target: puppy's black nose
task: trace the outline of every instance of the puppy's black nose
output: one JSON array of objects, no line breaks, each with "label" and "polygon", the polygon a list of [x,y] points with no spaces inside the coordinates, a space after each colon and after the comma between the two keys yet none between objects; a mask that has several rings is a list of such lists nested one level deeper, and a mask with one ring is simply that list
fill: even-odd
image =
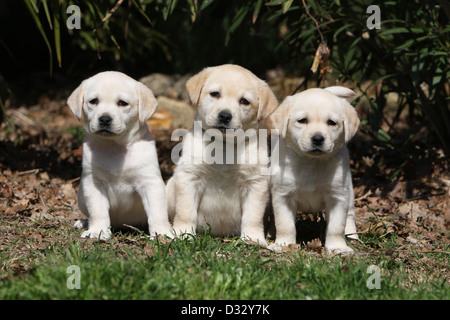
[{"label": "puppy's black nose", "polygon": [[311,139],[312,140],[312,144],[317,147],[317,146],[321,146],[323,143],[325,139],[322,135],[316,134],[317,135],[313,135]]},{"label": "puppy's black nose", "polygon": [[107,115],[103,115],[101,116],[100,116],[98,120],[99,120],[99,122],[100,126],[105,127],[107,127],[111,125],[112,120],[113,120],[111,116]]},{"label": "puppy's black nose", "polygon": [[231,121],[232,117],[232,115],[229,111],[223,110],[219,112],[218,117],[219,121],[223,123],[223,124],[227,124]]}]

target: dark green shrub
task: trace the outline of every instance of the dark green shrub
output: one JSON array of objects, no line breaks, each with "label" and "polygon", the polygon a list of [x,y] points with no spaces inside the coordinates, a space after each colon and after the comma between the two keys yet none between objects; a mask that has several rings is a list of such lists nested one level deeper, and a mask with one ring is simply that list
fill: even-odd
[{"label": "dark green shrub", "polygon": [[[381,142],[390,143],[393,129],[403,110],[408,107],[410,117],[425,118],[440,140],[446,153],[450,155],[449,66],[450,46],[449,1],[398,0],[380,2],[381,28],[369,30],[366,23],[369,16],[366,12],[371,0],[348,1],[276,0],[190,0],[186,1],[168,0],[105,0],[93,1],[23,0],[49,52],[50,71],[54,64],[69,64],[65,72],[74,72],[87,65],[93,66],[100,57],[103,62],[132,74],[148,73],[153,70],[169,72],[195,72],[204,66],[228,62],[242,64],[261,75],[263,71],[278,64],[289,72],[316,80],[320,86],[327,77],[341,81],[350,81],[369,99],[370,107],[368,122],[371,134]],[[69,31],[64,25],[69,15],[65,10],[69,4],[79,5],[82,15],[82,29]],[[397,93],[399,98],[396,113],[392,120],[382,116],[386,103],[386,95],[391,92]],[[328,45],[329,53],[323,55],[317,72],[309,71],[320,43]],[[380,130],[383,122],[388,123],[389,131]],[[76,52],[67,62],[64,56],[72,52]],[[9,43],[0,42],[6,49]],[[371,89],[376,95],[368,94]]]}]

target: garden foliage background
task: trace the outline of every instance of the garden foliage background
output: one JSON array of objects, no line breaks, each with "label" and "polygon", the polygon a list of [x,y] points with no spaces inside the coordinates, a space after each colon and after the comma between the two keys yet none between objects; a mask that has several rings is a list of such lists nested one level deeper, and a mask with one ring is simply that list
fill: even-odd
[{"label": "garden foliage background", "polygon": [[[229,63],[240,64],[267,81],[281,101],[285,96],[311,87],[341,84],[356,90],[358,96],[353,102],[362,120],[360,131],[350,144],[359,228],[367,241],[363,250],[382,250],[394,248],[400,251],[411,245],[422,251],[448,252],[450,208],[450,178],[448,167],[450,152],[450,67],[450,5],[448,0],[407,0],[374,2],[370,0],[334,0],[330,1],[294,0],[104,0],[92,1],[34,0],[0,0],[0,160],[0,212],[2,223],[0,248],[12,256],[1,268],[16,274],[28,271],[32,264],[16,257],[18,251],[6,249],[25,233],[16,227],[18,221],[26,231],[25,237],[35,239],[30,250],[46,250],[48,238],[33,229],[35,217],[48,219],[43,228],[55,228],[57,219],[72,220],[80,216],[76,206],[76,192],[81,171],[81,151],[82,129],[67,107],[65,98],[85,78],[105,69],[122,71],[137,79],[159,72],[170,78],[171,84],[208,66]],[[172,173],[170,128],[159,129],[156,121],[152,131],[156,137],[163,179],[167,179]],[[366,22],[373,12],[367,13],[367,8],[374,3],[380,7],[381,29],[368,29]],[[68,29],[66,23],[74,12],[66,12],[69,4],[80,7],[80,29]],[[168,98],[189,104],[181,91]],[[305,242],[314,251],[317,247],[309,234]],[[305,227],[316,218],[298,217]],[[448,275],[447,267],[436,267],[440,272]],[[434,262],[427,260],[418,267],[428,264],[432,267]]]},{"label": "garden foliage background", "polygon": [[[139,77],[151,72],[176,73],[192,73],[206,66],[227,62],[241,64],[263,77],[268,68],[281,67],[288,74],[315,80],[328,76],[339,81],[349,81],[367,97],[369,91],[374,85],[375,95],[369,98],[370,110],[368,120],[372,132],[382,140],[389,140],[392,129],[404,108],[408,108],[411,118],[417,113],[425,119],[426,125],[433,129],[448,155],[449,150],[450,122],[448,99],[450,8],[447,0],[435,1],[383,1],[381,8],[381,29],[367,29],[366,20],[372,12],[366,13],[372,1],[280,1],[254,0],[242,1],[198,0],[180,1],[174,0],[78,1],[38,0],[10,1],[3,1],[0,13],[4,26],[0,34],[2,50],[2,74],[6,81],[3,85],[3,101],[8,94],[5,88],[36,72],[48,72],[51,80],[61,86],[60,76],[71,82],[104,69],[120,69],[135,77]],[[387,132],[380,131],[388,92],[398,93],[398,108]],[[66,8],[73,4],[79,6],[81,14],[81,29],[68,29],[65,22],[73,13]],[[312,73],[310,69],[319,43],[326,44],[329,51],[323,56],[319,71]],[[27,91],[36,85],[26,86]]]}]

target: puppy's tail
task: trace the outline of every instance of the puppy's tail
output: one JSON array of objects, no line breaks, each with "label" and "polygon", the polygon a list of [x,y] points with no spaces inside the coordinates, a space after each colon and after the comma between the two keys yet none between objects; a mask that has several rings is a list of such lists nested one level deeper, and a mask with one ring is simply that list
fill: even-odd
[{"label": "puppy's tail", "polygon": [[331,86],[323,89],[341,98],[349,98],[354,96],[355,94],[356,93],[352,90],[348,88],[340,86]]}]

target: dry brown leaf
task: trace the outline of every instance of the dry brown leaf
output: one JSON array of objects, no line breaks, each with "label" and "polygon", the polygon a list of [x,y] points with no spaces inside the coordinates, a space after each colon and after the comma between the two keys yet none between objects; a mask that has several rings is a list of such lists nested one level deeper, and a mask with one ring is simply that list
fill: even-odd
[{"label": "dry brown leaf", "polygon": [[319,45],[316,51],[314,58],[313,63],[310,69],[314,74],[317,70],[318,69],[322,54],[322,44],[319,44]]},{"label": "dry brown leaf", "polygon": [[322,243],[320,239],[318,238],[316,238],[312,240],[307,242],[306,245],[306,249],[315,251],[321,248],[322,247]]},{"label": "dry brown leaf", "polygon": [[161,129],[170,129],[172,125],[173,121],[173,115],[168,112],[164,110],[157,110],[152,116],[148,121],[147,119],[147,123],[150,128],[154,130]]},{"label": "dry brown leaf", "polygon": [[301,247],[300,244],[292,244],[288,246],[282,246],[282,251],[285,252],[291,252],[300,250]]},{"label": "dry brown leaf", "polygon": [[323,78],[327,72],[331,71],[330,70],[328,66],[328,60],[330,52],[330,51],[325,42],[321,42],[318,47],[315,54],[313,63],[310,70],[314,73],[318,70],[318,69],[320,65],[320,69],[319,78]]}]

